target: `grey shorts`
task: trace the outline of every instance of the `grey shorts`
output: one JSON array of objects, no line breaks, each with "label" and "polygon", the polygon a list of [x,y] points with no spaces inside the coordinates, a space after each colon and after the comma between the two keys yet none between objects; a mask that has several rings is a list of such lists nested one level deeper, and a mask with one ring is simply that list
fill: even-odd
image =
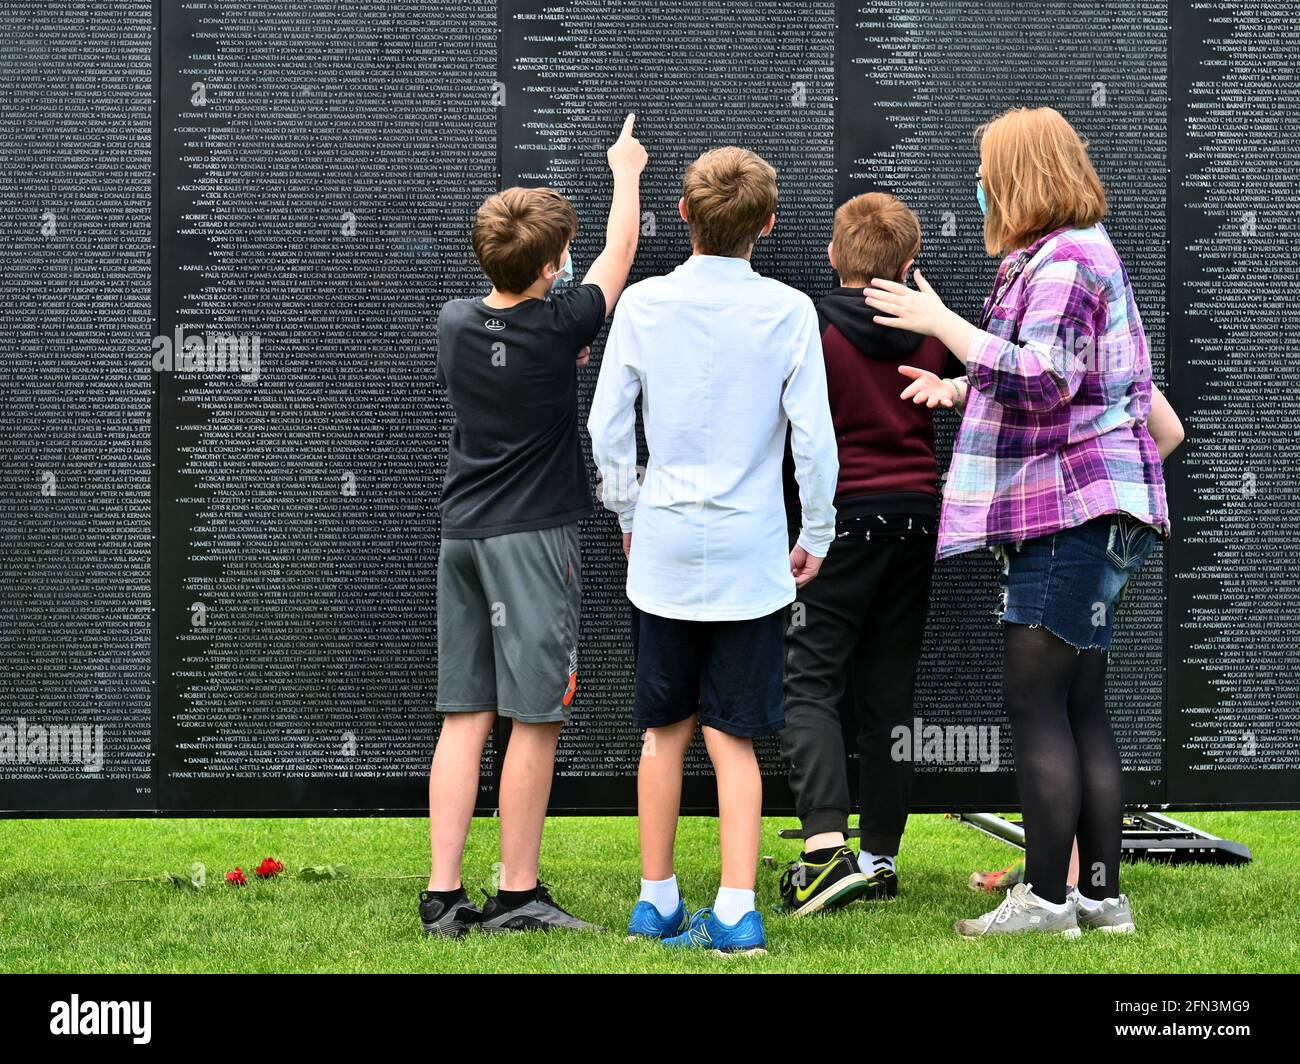
[{"label": "grey shorts", "polygon": [[567,721],[576,687],[578,634],[581,596],[581,562],[578,523],[476,539],[442,539],[437,572],[437,631],[438,653],[437,710],[444,712],[491,712],[527,723]]}]

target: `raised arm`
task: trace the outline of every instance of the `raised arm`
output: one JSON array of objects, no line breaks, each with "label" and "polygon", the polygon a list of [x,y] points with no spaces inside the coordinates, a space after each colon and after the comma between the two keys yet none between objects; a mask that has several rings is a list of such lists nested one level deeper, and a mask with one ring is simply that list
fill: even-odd
[{"label": "raised arm", "polygon": [[637,249],[640,227],[640,207],[639,188],[640,176],[647,162],[647,152],[632,134],[635,114],[628,114],[618,140],[608,149],[607,159],[614,178],[613,197],[607,223],[605,247],[595,260],[583,279],[583,283],[599,285],[604,295],[607,316],[612,313],[626,283]]}]

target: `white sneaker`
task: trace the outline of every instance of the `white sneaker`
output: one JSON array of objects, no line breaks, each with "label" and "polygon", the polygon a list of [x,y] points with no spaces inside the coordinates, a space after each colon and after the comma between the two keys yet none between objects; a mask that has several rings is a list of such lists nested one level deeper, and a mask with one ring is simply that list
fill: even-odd
[{"label": "white sneaker", "polygon": [[1054,912],[1046,908],[1042,900],[1032,893],[1031,885],[1020,883],[1008,891],[1005,900],[995,909],[978,918],[957,921],[954,928],[959,935],[972,938],[998,934],[1041,933],[1060,934],[1067,938],[1077,938],[1082,934],[1077,922],[1075,899],[1067,894],[1066,907],[1060,912]]},{"label": "white sneaker", "polygon": [[1068,899],[1075,902],[1077,910],[1077,921],[1084,928],[1110,933],[1130,933],[1136,930],[1127,896],[1122,894],[1114,899],[1107,899],[1092,906],[1086,906],[1078,902],[1079,895],[1076,888],[1071,888]]}]

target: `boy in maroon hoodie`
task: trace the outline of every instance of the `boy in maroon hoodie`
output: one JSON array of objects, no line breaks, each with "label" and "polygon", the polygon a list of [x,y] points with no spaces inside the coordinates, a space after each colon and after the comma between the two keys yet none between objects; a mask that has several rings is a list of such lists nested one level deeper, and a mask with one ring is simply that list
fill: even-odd
[{"label": "boy in maroon hoodie", "polygon": [[[860,897],[881,898],[897,895],[896,857],[910,801],[912,765],[891,757],[896,725],[912,726],[914,682],[926,618],[936,541],[937,477],[931,409],[900,400],[902,364],[944,373],[950,355],[937,340],[877,325],[862,293],[873,277],[907,278],[922,237],[917,216],[892,194],[872,193],[851,199],[838,209],[828,255],[841,283],[817,304],[832,415],[838,443],[840,470],[835,499],[837,530],[818,579],[799,589],[786,632],[786,726],[780,738],[805,839],[804,850],[781,879],[784,909],[798,916],[837,907]],[[841,711],[847,685],[852,696],[844,711],[855,715],[860,759],[860,855],[847,848],[850,795]]]}]

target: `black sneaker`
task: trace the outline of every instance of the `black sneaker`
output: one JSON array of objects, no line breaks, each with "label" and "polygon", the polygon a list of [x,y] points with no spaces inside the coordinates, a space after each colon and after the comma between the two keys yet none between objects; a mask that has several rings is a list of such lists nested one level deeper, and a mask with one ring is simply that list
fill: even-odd
[{"label": "black sneaker", "polygon": [[844,846],[837,849],[830,860],[822,864],[806,864],[802,858],[789,864],[780,881],[783,912],[796,916],[803,916],[840,907],[864,895],[868,888],[868,879],[860,872],[853,852]]},{"label": "black sneaker", "polygon": [[867,887],[861,896],[866,900],[885,900],[897,897],[899,890],[899,882],[897,873],[895,869],[885,864],[878,864],[873,868],[865,872]]},{"label": "black sneaker", "polygon": [[487,896],[483,908],[480,926],[483,931],[489,933],[506,933],[536,930],[547,931],[558,929],[602,931],[607,929],[578,919],[554,902],[546,886],[539,882],[536,895],[532,900],[511,908],[504,906],[497,896]]},{"label": "black sneaker", "polygon": [[427,890],[421,892],[419,910],[424,933],[429,936],[458,938],[463,937],[482,917],[482,911],[471,902],[467,895],[462,891],[459,897],[447,903],[435,898]]}]

